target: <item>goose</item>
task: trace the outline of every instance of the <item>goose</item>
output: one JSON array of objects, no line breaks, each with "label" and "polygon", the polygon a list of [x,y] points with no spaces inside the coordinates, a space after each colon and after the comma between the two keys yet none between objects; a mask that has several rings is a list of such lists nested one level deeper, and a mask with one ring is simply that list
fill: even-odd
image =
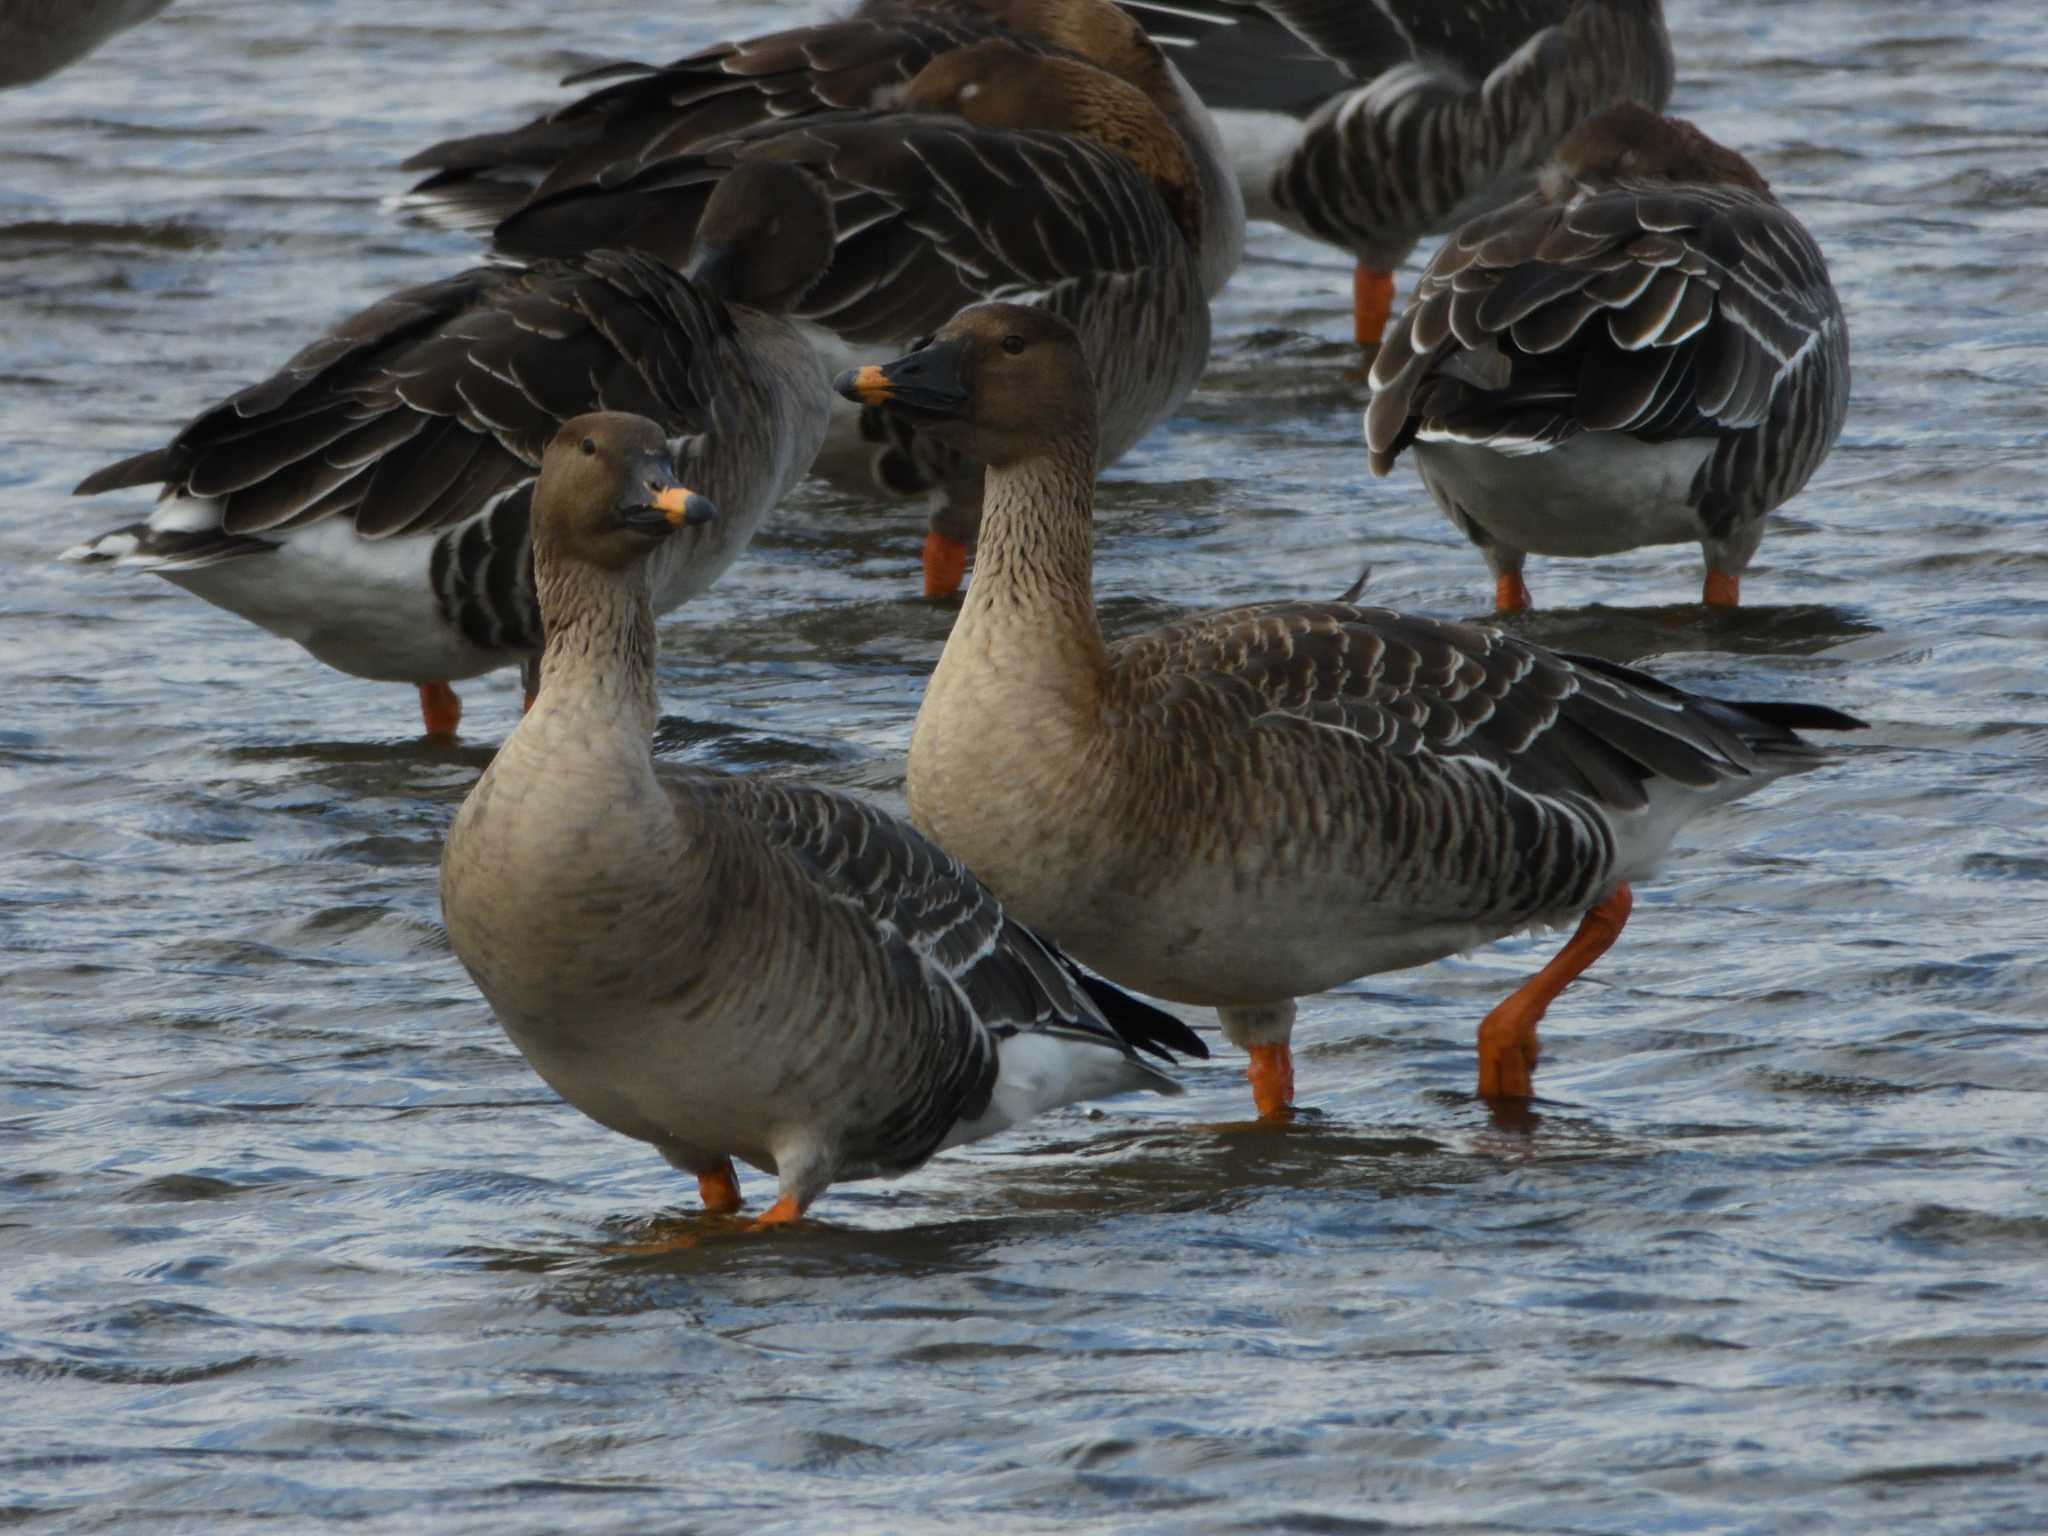
[{"label": "goose", "polygon": [[166,8],[171,0],[0,0],[0,88],[29,84],[54,73],[86,56],[115,34],[149,20]]},{"label": "goose", "polygon": [[[826,355],[850,363],[860,347],[909,345],[976,298],[1027,296],[1075,321],[1086,340],[1104,413],[1097,445],[1107,466],[1182,403],[1205,367],[1211,330],[1207,302],[1234,270],[1243,241],[1243,209],[1204,114],[1137,28],[1104,0],[1008,0],[994,8],[1088,51],[1086,59],[1011,36],[940,48],[962,23],[927,9],[806,29],[721,48],[615,84],[514,139],[528,148],[484,146],[429,156],[458,166],[546,158],[530,137],[574,130],[595,140],[565,157],[492,231],[496,248],[521,259],[566,254],[600,243],[670,257],[685,245],[708,184],[744,158],[796,159],[827,179],[837,203],[841,237],[831,271],[800,307]],[[950,596],[962,582],[979,512],[980,466],[924,442],[902,421],[849,410],[836,417],[816,472],[851,492],[932,500],[922,565],[927,596]],[[446,196],[479,185],[474,168],[428,179]],[[837,101],[876,101],[864,111],[812,110]],[[953,9],[974,16],[986,8],[961,0]],[[917,57],[925,61],[907,81],[897,77]],[[733,133],[732,119],[761,118]]]},{"label": "goose", "polygon": [[1385,476],[1405,448],[1441,509],[1479,548],[1496,578],[1496,608],[1509,613],[1531,605],[1523,571],[1526,553],[1586,558],[1647,545],[1698,541],[1705,555],[1704,603],[1732,608],[1770,513],[1799,491],[1831,450],[1844,424],[1849,392],[1849,340],[1843,312],[1817,243],[1748,161],[1683,121],[1624,104],[1592,117],[1566,138],[1530,195],[1463,228],[1441,248],[1373,364],[1365,430],[1373,472]]},{"label": "goose", "polygon": [[1377,344],[1393,311],[1393,272],[1421,238],[1447,232],[1525,190],[1550,150],[1585,117],[1614,102],[1632,101],[1660,111],[1670,98],[1676,65],[1659,0],[1123,0],[1217,114],[1249,212],[1354,256],[1354,337],[1359,345]]},{"label": "goose", "polygon": [[79,495],[160,482],[165,489],[151,517],[68,548],[62,558],[150,571],[303,647],[320,661],[356,676],[416,684],[427,734],[453,735],[462,711],[451,683],[513,664],[530,667],[543,642],[528,542],[531,493],[543,449],[561,423],[593,407],[630,407],[663,421],[678,460],[727,513],[664,544],[655,571],[655,606],[665,612],[703,591],[734,561],[772,508],[810,466],[830,419],[829,373],[785,313],[823,272],[832,247],[831,208],[820,185],[796,167],[758,163],[727,179],[704,211],[688,276],[642,254],[601,251],[522,269],[489,265],[395,294],[337,325],[272,376],[200,414],[167,445],[99,469],[78,486]]},{"label": "goose", "polygon": [[1177,1020],[1081,972],[1015,922],[963,866],[898,818],[834,790],[693,771],[657,778],[649,741],[655,723],[653,570],[666,543],[717,511],[677,482],[664,429],[637,415],[605,412],[570,419],[547,447],[532,508],[535,577],[546,635],[541,693],[466,798],[447,836],[439,889],[450,943],[513,1042],[564,1100],[608,1128],[653,1145],[673,1166],[696,1174],[706,1210],[731,1215],[742,1205],[733,1158],[776,1175],[779,1196],[755,1226],[795,1222],[830,1183],[903,1174],[942,1149],[993,1134],[1055,1106],[1136,1089],[1178,1095],[1182,1086],[1139,1054],[1206,1056],[1202,1041]]},{"label": "goose", "polygon": [[1245,1050],[1260,1119],[1284,1120],[1292,1110],[1294,1000],[1364,975],[1421,964],[1535,926],[1579,923],[1557,958],[1490,1013],[1478,1031],[1478,1093],[1496,1102],[1529,1097],[1544,1010],[1622,931],[1633,894],[1693,815],[1826,760],[1796,732],[1861,725],[1823,706],[1732,703],[1685,691],[1630,667],[1550,651],[1497,629],[1339,602],[1277,601],[1213,611],[1111,642],[1102,635],[1092,597],[1093,406],[1074,335],[1057,317],[1019,305],[972,306],[907,357],[841,375],[836,387],[963,445],[988,465],[980,562],[918,713],[907,766],[912,821],[967,865],[1019,918],[1108,979],[1167,1001],[1216,1007],[1225,1037]]}]

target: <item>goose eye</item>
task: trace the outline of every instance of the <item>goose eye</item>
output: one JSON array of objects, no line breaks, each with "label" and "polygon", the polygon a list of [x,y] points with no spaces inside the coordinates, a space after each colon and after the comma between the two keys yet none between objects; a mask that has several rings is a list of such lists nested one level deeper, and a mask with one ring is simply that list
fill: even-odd
[{"label": "goose eye", "polygon": [[1025,340],[1020,336],[1015,334],[1005,335],[1001,343],[1002,349],[1005,353],[1013,356],[1021,353],[1025,348]]},{"label": "goose eye", "polygon": [[593,438],[585,437],[580,444],[580,451],[587,456],[594,456],[596,452],[596,446]]}]

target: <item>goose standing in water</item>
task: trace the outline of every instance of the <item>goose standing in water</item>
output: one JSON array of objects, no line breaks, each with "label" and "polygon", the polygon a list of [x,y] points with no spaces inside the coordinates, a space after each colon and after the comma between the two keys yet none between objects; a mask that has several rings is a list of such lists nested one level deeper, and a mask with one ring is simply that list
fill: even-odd
[{"label": "goose standing in water", "polygon": [[[1010,296],[1065,315],[1082,333],[1103,414],[1097,448],[1107,466],[1177,408],[1198,380],[1209,354],[1209,300],[1238,264],[1244,212],[1206,113],[1139,28],[1104,0],[957,0],[952,4],[893,10],[712,49],[656,70],[619,65],[628,77],[525,129],[438,145],[410,163],[442,168],[415,193],[495,211],[522,176],[541,178],[494,227],[496,247],[520,258],[567,254],[600,244],[671,258],[686,245],[708,189],[729,165],[764,158],[804,163],[832,188],[841,234],[830,272],[799,307],[826,353],[851,362],[856,348],[908,346],[976,299]],[[850,491],[933,500],[923,564],[928,596],[957,591],[979,517],[980,465],[878,412],[837,415],[816,470]]]},{"label": "goose standing in water", "polygon": [[842,376],[838,387],[964,446],[989,465],[979,569],[926,692],[910,750],[908,792],[913,821],[978,875],[1022,919],[1116,982],[1174,1001],[1217,1007],[1226,1036],[1251,1052],[1250,1082],[1261,1117],[1284,1118],[1291,1106],[1294,999],[1367,974],[1420,964],[1537,925],[1580,922],[1563,951],[1480,1025],[1478,1091],[1493,1100],[1528,1097],[1545,1007],[1620,934],[1632,894],[1692,815],[1825,760],[1794,728],[1849,729],[1861,723],[1821,706],[1730,703],[1688,693],[1625,666],[1554,653],[1496,630],[1333,602],[1275,602],[1207,613],[1110,644],[1100,632],[1092,596],[1093,407],[1074,336],[1057,318],[1016,305],[971,307],[909,357]]},{"label": "goose standing in water", "polygon": [[1219,117],[1249,212],[1354,254],[1354,336],[1361,345],[1377,343],[1393,310],[1393,272],[1414,246],[1522,193],[1554,146],[1582,120],[1610,104],[1632,101],[1660,111],[1668,103],[1676,67],[1659,0],[1124,0]]},{"label": "goose standing in water", "polygon": [[816,180],[794,167],[761,163],[729,177],[704,210],[686,275],[646,256],[606,251],[526,269],[484,267],[393,295],[337,326],[271,377],[199,415],[168,446],[110,465],[84,480],[79,495],[160,482],[165,489],[151,518],[72,547],[63,558],[145,569],[302,646],[322,662],[357,676],[416,684],[428,734],[454,734],[461,705],[450,683],[537,658],[542,638],[528,539],[530,496],[543,449],[563,421],[593,408],[627,408],[661,420],[683,471],[717,498],[726,515],[663,545],[655,574],[655,607],[664,612],[705,590],[735,559],[776,503],[807,472],[828,425],[829,374],[786,313],[824,271],[834,241],[831,208]]},{"label": "goose standing in water", "polygon": [[1849,345],[1844,316],[1818,245],[1747,160],[1682,121],[1625,105],[1594,116],[1567,138],[1531,195],[1465,227],[1438,252],[1373,365],[1365,430],[1373,471],[1384,476],[1406,448],[1437,503],[1489,562],[1501,612],[1528,608],[1524,555],[1595,556],[1647,545],[1698,542],[1705,555],[1703,602],[1732,607],[1771,512],[1802,488],[1838,439],[1848,407]]},{"label": "goose standing in water", "polygon": [[1181,1087],[1137,1053],[1207,1055],[1199,1039],[1176,1020],[1074,969],[1013,921],[964,867],[898,819],[839,792],[693,772],[657,779],[649,742],[655,721],[653,567],[676,530],[716,515],[676,483],[663,430],[643,418],[607,412],[568,421],[547,450],[534,500],[534,569],[547,638],[540,695],[459,809],[442,858],[442,906],[452,945],[516,1045],[565,1100],[609,1128],[652,1144],[674,1165],[697,1175],[706,1209],[729,1214],[741,1205],[733,1157],[777,1175],[780,1196],[756,1226],[794,1222],[831,1182],[906,1173],[943,1148],[991,1134],[1055,1106],[1138,1088],[1175,1095]]}]

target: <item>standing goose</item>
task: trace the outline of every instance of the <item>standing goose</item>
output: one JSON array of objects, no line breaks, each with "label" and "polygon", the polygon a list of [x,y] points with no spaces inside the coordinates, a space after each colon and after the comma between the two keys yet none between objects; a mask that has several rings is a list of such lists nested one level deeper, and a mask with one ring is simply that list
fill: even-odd
[{"label": "standing goose", "polygon": [[676,483],[663,430],[642,417],[604,412],[568,421],[547,450],[534,503],[533,561],[547,637],[541,694],[459,809],[442,859],[441,900],[451,943],[515,1044],[566,1101],[609,1128],[652,1144],[674,1165],[697,1175],[706,1208],[728,1214],[741,1205],[733,1157],[778,1175],[780,1196],[756,1225],[793,1222],[832,1181],[907,1173],[940,1149],[994,1133],[1053,1106],[1139,1088],[1174,1095],[1181,1087],[1136,1053],[1207,1055],[1201,1041],[1176,1020],[1076,971],[1012,920],[965,868],[898,819],[835,791],[692,772],[658,780],[649,745],[655,720],[653,568],[674,531],[713,512]]},{"label": "standing goose", "polygon": [[1805,484],[1839,437],[1848,405],[1849,345],[1845,319],[1817,244],[1748,162],[1685,122],[1623,105],[1587,121],[1562,144],[1533,194],[1463,228],[1437,254],[1373,365],[1365,430],[1373,471],[1385,476],[1406,447],[1443,512],[1479,547],[1494,574],[1500,611],[1528,608],[1524,555],[1594,556],[1652,544],[1699,542],[1705,555],[1704,602],[1735,607],[1741,575],[1762,541],[1766,516]]},{"label": "standing goose", "polygon": [[831,208],[818,183],[793,166],[761,164],[729,178],[704,211],[688,276],[645,256],[604,251],[529,268],[483,267],[393,295],[339,324],[274,375],[200,414],[166,446],[105,467],[79,484],[79,495],[160,482],[165,490],[151,518],[67,549],[63,558],[147,569],[304,647],[321,661],[356,676],[417,684],[426,731],[452,735],[461,713],[451,682],[536,659],[543,639],[528,542],[530,496],[543,449],[563,421],[595,407],[629,408],[661,420],[682,467],[727,513],[663,545],[655,572],[655,606],[665,612],[704,590],[733,562],[770,510],[811,465],[831,413],[827,372],[785,314],[823,272],[832,248]]},{"label": "standing goose", "polygon": [[1792,704],[1733,704],[1685,692],[1628,667],[1551,652],[1495,630],[1340,603],[1285,601],[1216,611],[1108,644],[1092,602],[1093,408],[1073,336],[1056,318],[1015,305],[968,309],[927,347],[893,363],[842,376],[838,386],[960,442],[989,465],[979,569],[918,713],[907,785],[913,821],[974,871],[1013,912],[1113,981],[1171,1000],[1218,1007],[1225,1035],[1251,1052],[1251,1084],[1261,1117],[1284,1118],[1291,1104],[1293,999],[1368,974],[1424,963],[1532,926],[1584,920],[1556,959],[1487,1016],[1479,1031],[1479,1092],[1492,1100],[1530,1095],[1539,1018],[1561,989],[1610,945],[1629,915],[1631,882],[1646,877],[1692,815],[1824,760],[1793,728],[1849,729],[1860,723],[1829,709]]},{"label": "standing goose", "polygon": [[1670,99],[1675,65],[1660,0],[1125,0],[1220,118],[1249,212],[1354,254],[1354,333],[1361,346],[1378,342],[1393,308],[1393,271],[1422,238],[1451,230],[1524,191],[1553,147],[1583,119],[1617,101],[1662,109]]},{"label": "standing goose", "polygon": [[[1101,464],[1112,463],[1178,406],[1199,379],[1209,351],[1210,321],[1202,267],[1202,189],[1184,142],[1145,94],[1088,63],[991,40],[939,55],[918,72],[891,110],[802,116],[793,126],[768,125],[650,163],[636,174],[538,196],[497,227],[496,241],[515,255],[544,255],[599,242],[665,254],[687,242],[705,197],[729,166],[767,159],[800,163],[824,180],[835,200],[840,239],[829,270],[799,312],[839,344],[905,346],[929,334],[962,306],[988,296],[1024,298],[1070,320],[1081,334],[1101,411],[1097,443]],[[818,471],[846,488],[935,497],[923,564],[928,596],[957,590],[980,513],[980,464],[880,413],[835,419]]]}]

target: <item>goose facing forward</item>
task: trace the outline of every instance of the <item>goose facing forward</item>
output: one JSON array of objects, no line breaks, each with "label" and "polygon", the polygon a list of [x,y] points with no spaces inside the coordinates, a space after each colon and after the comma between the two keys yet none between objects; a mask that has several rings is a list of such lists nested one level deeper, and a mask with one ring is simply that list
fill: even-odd
[{"label": "goose facing forward", "polygon": [[1073,338],[1055,318],[1013,305],[970,308],[911,356],[841,377],[838,386],[959,440],[989,465],[980,565],[921,706],[909,758],[908,801],[917,826],[963,860],[1017,916],[1114,981],[1170,1000],[1218,1007],[1225,1035],[1251,1052],[1251,1081],[1261,1117],[1284,1117],[1291,1102],[1294,999],[1367,974],[1419,964],[1531,927],[1584,920],[1557,958],[1491,1013],[1479,1029],[1479,1092],[1493,1099],[1528,1096],[1543,1010],[1618,934],[1631,906],[1630,884],[1651,873],[1681,825],[1698,812],[1824,760],[1793,728],[1849,729],[1860,723],[1829,709],[1791,704],[1733,704],[1685,692],[1625,666],[1554,653],[1496,630],[1333,602],[1278,602],[1221,610],[1106,643],[1092,602],[1093,409]]},{"label": "goose facing forward", "polygon": [[1137,1053],[1207,1055],[1201,1041],[1176,1020],[1076,971],[1014,922],[961,865],[897,818],[835,791],[692,772],[658,780],[649,744],[656,717],[651,566],[675,530],[712,510],[676,484],[662,430],[641,417],[600,413],[568,422],[547,450],[534,503],[534,562],[547,638],[540,695],[461,806],[442,860],[442,905],[451,943],[513,1041],[565,1100],[609,1128],[654,1145],[672,1164],[698,1175],[706,1208],[725,1214],[740,1206],[733,1157],[777,1175],[780,1196],[757,1225],[795,1221],[830,1182],[907,1173],[939,1149],[991,1134],[1050,1107],[1139,1088],[1175,1095],[1181,1087]]},{"label": "goose facing forward", "polygon": [[452,682],[537,658],[542,638],[528,539],[531,492],[543,449],[564,420],[596,408],[628,408],[661,420],[682,470],[715,497],[726,515],[666,543],[657,562],[655,604],[663,612],[702,592],[735,560],[778,500],[807,472],[825,432],[833,400],[824,366],[785,314],[824,271],[833,244],[832,210],[817,182],[795,167],[762,164],[730,178],[706,208],[686,275],[642,255],[604,251],[525,269],[488,266],[395,294],[337,325],[272,376],[198,415],[168,445],[103,468],[78,485],[79,495],[160,482],[165,487],[151,517],[65,550],[64,559],[147,570],[302,646],[322,662],[359,677],[416,684],[428,733],[453,734],[461,714]]},{"label": "goose facing forward", "polygon": [[1373,471],[1384,476],[1406,449],[1442,510],[1479,548],[1494,573],[1500,611],[1528,608],[1524,555],[1594,556],[1647,545],[1698,541],[1705,555],[1704,602],[1733,607],[1770,513],[1803,486],[1839,438],[1849,399],[1849,346],[1845,318],[1817,244],[1749,162],[1684,122],[1625,105],[1591,118],[1562,144],[1534,194],[1462,228],[1437,254],[1373,365],[1365,430]]},{"label": "goose facing forward", "polygon": [[1671,95],[1675,61],[1659,0],[1233,0],[1124,0],[1213,109],[1218,110],[1249,212],[1351,252],[1358,264],[1354,282],[1355,335],[1360,344],[1377,343],[1392,311],[1394,270],[1416,245],[1524,192],[1551,149],[1582,120],[1612,103],[1635,102],[1661,111]]}]

